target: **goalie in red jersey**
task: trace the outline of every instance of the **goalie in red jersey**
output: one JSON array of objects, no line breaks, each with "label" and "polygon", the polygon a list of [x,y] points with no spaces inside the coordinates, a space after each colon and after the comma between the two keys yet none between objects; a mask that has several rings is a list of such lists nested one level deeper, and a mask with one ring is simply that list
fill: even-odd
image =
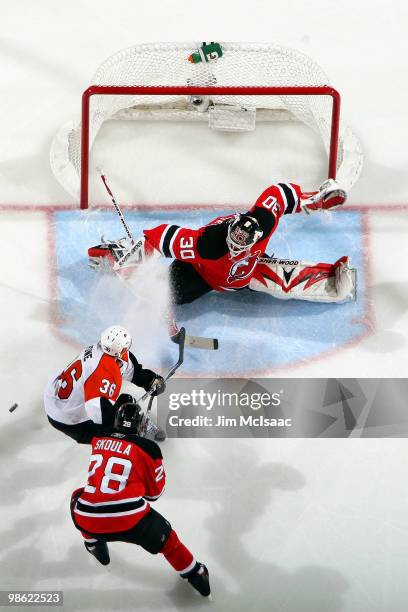
[{"label": "goalie in red jersey", "polygon": [[90,265],[96,268],[106,262],[116,270],[141,263],[146,257],[159,256],[173,258],[169,275],[173,302],[177,304],[189,303],[211,291],[236,291],[248,287],[252,290],[263,291],[281,299],[298,299],[322,302],[344,302],[355,298],[355,273],[349,266],[347,255],[332,264],[270,258],[265,253],[268,242],[278,225],[280,218],[284,215],[304,212],[308,214],[342,205],[346,199],[346,194],[333,179],[327,179],[316,192],[304,193],[298,185],[291,183],[281,183],[268,187],[246,213],[219,217],[200,229],[191,229],[169,224],[163,224],[151,229],[144,230],[144,236],[133,246],[128,239],[106,242],[88,250]]}]

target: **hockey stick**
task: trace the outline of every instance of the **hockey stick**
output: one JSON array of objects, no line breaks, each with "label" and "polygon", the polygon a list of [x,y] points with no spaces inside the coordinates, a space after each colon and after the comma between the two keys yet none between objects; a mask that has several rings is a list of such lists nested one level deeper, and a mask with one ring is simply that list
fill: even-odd
[{"label": "hockey stick", "polygon": [[[173,338],[172,338],[174,342],[178,344],[179,350],[178,359],[163,378],[164,382],[168,382],[166,381],[173,376],[176,371],[182,364],[184,360],[184,352],[186,336],[185,328],[183,326]],[[138,403],[148,398],[146,397],[153,396],[155,389],[155,387],[153,387],[136,400],[137,404]]]},{"label": "hockey stick", "polygon": [[[171,377],[182,364],[184,359],[184,351],[186,335],[184,326],[179,331],[174,337],[173,341],[177,343],[179,347],[179,351],[178,358],[177,362],[171,367],[164,378],[165,382]],[[150,416],[154,398],[153,394],[155,389],[153,387],[141,397],[137,400],[137,404],[145,399],[150,396],[147,408],[145,414],[145,421],[146,425],[145,432],[146,435],[148,428],[148,422],[156,428],[158,427],[152,423]]]},{"label": "hockey stick", "polygon": [[[116,263],[117,268],[113,268],[116,273],[141,244],[141,240],[136,243],[130,231],[130,229],[118,204],[110,188],[105,174],[101,167],[96,168],[96,169],[100,175],[102,181],[109,195],[117,213],[128,236],[132,243],[131,249],[124,254]],[[198,336],[185,335],[185,345],[195,348],[210,350],[218,350],[218,339]],[[175,320],[173,319],[169,328],[169,334],[172,341],[177,343],[177,339],[175,339],[180,331]],[[133,292],[129,284],[118,274],[119,277],[130,289]]]},{"label": "hockey stick", "polygon": [[134,246],[135,242],[131,234],[129,227],[126,222],[124,218],[123,214],[108,184],[106,176],[102,168],[98,167],[96,169],[99,174],[108,194],[110,197],[113,204],[127,235],[131,241]]},{"label": "hockey stick", "polygon": [[[186,335],[185,341],[185,345],[194,348],[208,350],[217,350],[219,346],[218,339],[214,338],[199,336]],[[169,317],[169,334],[170,338],[173,342],[177,343],[177,336],[180,332],[177,323],[175,319]]]}]

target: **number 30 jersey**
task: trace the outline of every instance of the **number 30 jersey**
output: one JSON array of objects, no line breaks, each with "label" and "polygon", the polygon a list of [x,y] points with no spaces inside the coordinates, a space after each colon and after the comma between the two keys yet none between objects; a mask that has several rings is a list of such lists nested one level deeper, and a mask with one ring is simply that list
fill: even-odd
[{"label": "number 30 jersey", "polygon": [[165,485],[165,474],[160,447],[154,442],[135,435],[115,433],[109,436],[92,438],[92,455],[90,460],[87,484],[81,492],[73,509],[76,526],[87,533],[112,533],[129,530],[144,517],[150,509],[149,501],[155,501],[163,492]]},{"label": "number 30 jersey", "polygon": [[98,345],[93,345],[84,349],[66,369],[51,378],[44,393],[44,402],[46,413],[55,420],[68,425],[77,424],[91,419],[96,423],[102,423],[101,397],[107,398],[113,404],[119,396],[123,378],[131,381],[134,373],[134,366],[128,354],[121,360],[104,353]]},{"label": "number 30 jersey", "polygon": [[231,256],[227,243],[228,226],[235,215],[219,217],[200,229],[191,229],[169,224],[163,224],[143,232],[149,249],[154,248],[166,257],[171,257],[191,264],[204,280],[214,289],[220,291],[229,291],[239,289],[248,285],[254,273],[258,259],[264,255],[269,239],[276,229],[280,218],[284,215],[301,212],[301,190],[299,186],[291,183],[281,183],[268,187],[259,197],[247,213],[257,219],[262,233],[259,239],[250,250],[237,256]]}]

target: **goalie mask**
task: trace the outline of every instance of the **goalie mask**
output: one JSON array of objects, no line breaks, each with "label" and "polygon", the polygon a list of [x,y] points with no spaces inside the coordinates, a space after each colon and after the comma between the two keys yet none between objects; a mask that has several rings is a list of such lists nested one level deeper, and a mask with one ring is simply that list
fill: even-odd
[{"label": "goalie mask", "polygon": [[227,238],[227,244],[232,257],[237,256],[251,249],[252,246],[258,241],[262,234],[258,221],[252,216],[246,214],[237,215],[229,224]]},{"label": "goalie mask", "polygon": [[102,332],[100,340],[100,346],[103,351],[104,352],[112,356],[119,358],[123,358],[128,350],[130,349],[132,342],[131,334],[124,328],[120,326],[115,325],[109,327]]},{"label": "goalie mask", "polygon": [[143,437],[145,433],[146,417],[138,403],[132,402],[126,402],[117,409],[114,422],[114,430],[123,433],[135,434]]}]

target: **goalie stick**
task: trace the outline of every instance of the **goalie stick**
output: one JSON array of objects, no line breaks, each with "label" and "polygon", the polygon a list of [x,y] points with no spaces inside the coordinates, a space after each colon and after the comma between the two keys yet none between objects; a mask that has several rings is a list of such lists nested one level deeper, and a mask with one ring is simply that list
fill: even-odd
[{"label": "goalie stick", "polygon": [[130,231],[130,229],[125,220],[122,212],[108,184],[106,176],[102,168],[98,167],[96,169],[99,174],[107,192],[109,195],[113,204],[127,235],[131,241],[134,246],[135,242]]},{"label": "goalie stick", "polygon": [[[95,168],[99,174],[104,185],[109,195],[127,235],[131,241],[132,245],[131,249],[121,257],[121,258],[117,263],[118,268],[114,270],[122,282],[135,294],[130,285],[118,273],[118,269],[126,262],[129,257],[140,245],[140,241],[136,243],[131,233],[130,229],[118,204],[109,186],[106,175],[101,167]],[[185,338],[185,345],[194,348],[209,350],[218,350],[218,339],[199,336],[193,336],[186,334],[184,330]],[[177,337],[183,328],[179,329],[177,323],[173,317],[169,325],[169,334],[172,341],[178,343]]]}]

